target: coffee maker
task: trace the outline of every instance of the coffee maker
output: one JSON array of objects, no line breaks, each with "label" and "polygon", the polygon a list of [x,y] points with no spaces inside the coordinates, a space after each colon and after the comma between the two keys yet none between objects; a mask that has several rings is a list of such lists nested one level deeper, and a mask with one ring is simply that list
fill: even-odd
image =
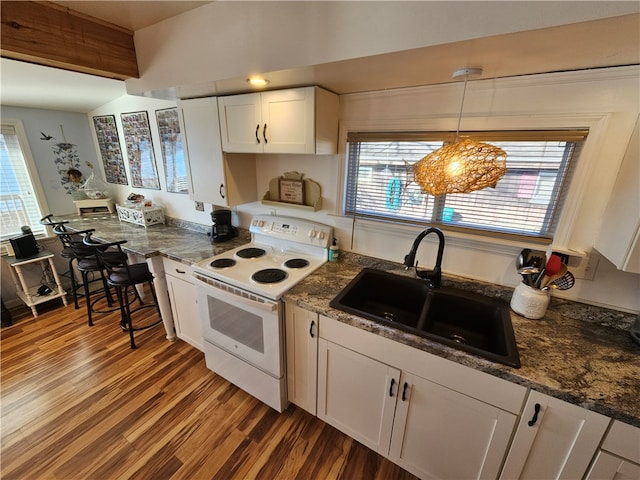
[{"label": "coffee maker", "polygon": [[238,231],[236,227],[232,226],[231,217],[231,210],[220,208],[216,208],[211,213],[211,218],[213,223],[210,235],[211,241],[213,243],[219,243],[227,241],[237,236],[238,235]]}]

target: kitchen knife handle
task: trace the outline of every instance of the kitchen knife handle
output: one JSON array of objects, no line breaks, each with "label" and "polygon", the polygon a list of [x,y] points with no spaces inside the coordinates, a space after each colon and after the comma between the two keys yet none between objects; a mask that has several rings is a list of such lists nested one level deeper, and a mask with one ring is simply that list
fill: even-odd
[{"label": "kitchen knife handle", "polygon": [[260,125],[258,124],[256,127],[255,136],[257,143],[260,144],[261,142],[259,136],[259,129]]},{"label": "kitchen knife handle", "polygon": [[534,406],[534,414],[532,418],[528,423],[528,426],[532,427],[537,421],[539,412],[540,412],[541,407],[539,403],[536,403]]},{"label": "kitchen knife handle", "polygon": [[264,143],[267,144],[268,142],[266,135],[267,124],[266,123],[264,124],[263,133]]}]

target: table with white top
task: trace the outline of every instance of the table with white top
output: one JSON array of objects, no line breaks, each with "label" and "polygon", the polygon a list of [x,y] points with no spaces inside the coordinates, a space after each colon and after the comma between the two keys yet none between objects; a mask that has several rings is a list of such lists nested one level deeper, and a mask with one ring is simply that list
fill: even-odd
[{"label": "table with white top", "polygon": [[[67,305],[66,292],[62,287],[61,282],[53,261],[54,254],[45,250],[41,250],[38,254],[25,258],[18,259],[14,256],[5,257],[5,260],[11,268],[12,277],[16,287],[16,292],[18,296],[26,305],[30,307],[34,317],[38,316],[36,305],[61,297],[65,306]],[[23,267],[32,264],[38,264],[42,271],[42,278],[45,282],[30,286],[27,282],[23,273]],[[38,289],[45,284],[50,287],[52,291],[47,294],[38,295]],[[56,288],[52,288],[54,284]]]}]

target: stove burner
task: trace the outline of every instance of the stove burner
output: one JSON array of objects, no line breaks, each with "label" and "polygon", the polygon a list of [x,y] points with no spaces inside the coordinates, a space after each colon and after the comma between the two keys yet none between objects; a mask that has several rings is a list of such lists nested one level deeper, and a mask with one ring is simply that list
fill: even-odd
[{"label": "stove burner", "polygon": [[295,258],[293,259],[287,260],[284,264],[285,267],[295,269],[299,268],[303,268],[309,265],[310,263],[308,260],[300,258]]},{"label": "stove burner", "polygon": [[230,258],[221,258],[219,259],[213,260],[209,265],[213,268],[225,268],[234,266],[236,263],[236,261]]},{"label": "stove burner", "polygon": [[265,255],[267,252],[263,249],[254,247],[245,248],[240,250],[236,252],[236,255],[241,258],[257,258]]},{"label": "stove burner", "polygon": [[270,268],[257,271],[250,278],[258,283],[268,284],[280,282],[286,278],[287,274],[282,270],[274,268]]}]

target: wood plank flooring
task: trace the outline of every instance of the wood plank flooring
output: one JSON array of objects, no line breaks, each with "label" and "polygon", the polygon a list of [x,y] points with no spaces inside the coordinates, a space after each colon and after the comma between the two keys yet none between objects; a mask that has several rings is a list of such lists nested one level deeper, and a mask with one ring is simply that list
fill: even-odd
[{"label": "wood plank flooring", "polygon": [[61,306],[42,313],[37,318],[23,317],[1,331],[1,443],[0,473],[3,480],[78,479],[407,479],[415,477],[294,405],[279,414],[207,369],[201,352],[182,341],[167,342],[162,325],[136,334],[137,350],[129,349],[128,334],[121,332],[117,313],[95,315],[93,327],[87,327],[85,307],[82,302],[79,310]]}]

